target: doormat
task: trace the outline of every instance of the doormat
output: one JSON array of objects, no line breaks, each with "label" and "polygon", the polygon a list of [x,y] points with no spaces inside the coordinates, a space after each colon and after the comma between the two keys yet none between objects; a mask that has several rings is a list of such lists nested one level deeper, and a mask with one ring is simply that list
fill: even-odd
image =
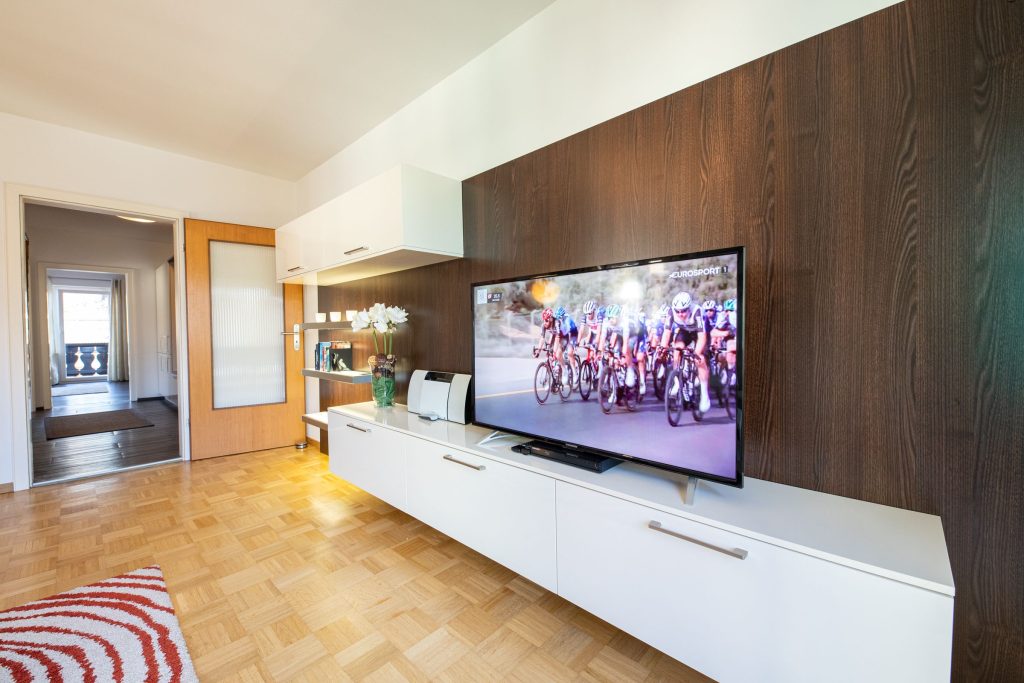
[{"label": "doormat", "polygon": [[132,429],[153,426],[153,423],[135,410],[119,410],[113,411],[50,417],[45,418],[44,423],[47,440],[90,434]]},{"label": "doormat", "polygon": [[50,394],[55,397],[77,395],[91,394],[108,393],[108,388],[105,382],[89,382],[85,383],[81,383],[53,386]]},{"label": "doormat", "polygon": [[193,683],[198,680],[160,568],[154,565],[23,605],[0,613],[0,680],[22,683],[64,681],[138,681]]}]

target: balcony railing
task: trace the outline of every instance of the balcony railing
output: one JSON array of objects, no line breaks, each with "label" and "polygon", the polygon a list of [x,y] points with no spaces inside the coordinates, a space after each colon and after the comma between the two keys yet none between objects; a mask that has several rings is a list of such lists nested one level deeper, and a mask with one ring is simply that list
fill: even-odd
[{"label": "balcony railing", "polygon": [[65,375],[68,379],[91,377],[103,377],[107,376],[108,348],[108,343],[91,343],[89,344],[65,344]]}]

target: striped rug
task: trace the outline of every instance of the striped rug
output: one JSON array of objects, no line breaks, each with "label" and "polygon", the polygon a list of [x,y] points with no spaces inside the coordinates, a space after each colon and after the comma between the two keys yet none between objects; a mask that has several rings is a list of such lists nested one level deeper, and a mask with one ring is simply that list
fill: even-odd
[{"label": "striped rug", "polygon": [[94,683],[188,683],[198,681],[159,566],[154,565],[20,606],[0,613],[0,681],[28,682],[47,681]]}]

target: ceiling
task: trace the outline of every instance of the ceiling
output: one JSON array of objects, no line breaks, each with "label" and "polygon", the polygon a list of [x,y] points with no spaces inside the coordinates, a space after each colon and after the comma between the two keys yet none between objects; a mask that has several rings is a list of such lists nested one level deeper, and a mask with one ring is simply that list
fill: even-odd
[{"label": "ceiling", "polygon": [[4,3],[0,31],[0,111],[101,134],[290,180],[301,177],[502,38],[554,0],[291,0],[285,3],[220,0],[213,2],[83,0],[12,1]]},{"label": "ceiling", "polygon": [[98,210],[80,210],[34,203],[25,203],[25,229],[30,239],[35,238],[40,239],[53,232],[62,233],[69,231],[78,231],[102,235],[104,239],[125,240],[138,240],[173,245],[173,222],[158,220],[152,223],[142,223],[126,220]]}]

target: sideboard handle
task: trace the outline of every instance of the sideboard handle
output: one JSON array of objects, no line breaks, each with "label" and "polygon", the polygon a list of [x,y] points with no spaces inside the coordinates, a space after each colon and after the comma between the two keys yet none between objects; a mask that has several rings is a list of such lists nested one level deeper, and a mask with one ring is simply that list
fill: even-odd
[{"label": "sideboard handle", "polygon": [[664,528],[660,521],[652,520],[648,523],[648,528],[670,536],[684,540],[695,544],[727,555],[742,560],[748,556],[748,551],[738,548],[731,549],[722,547]]},{"label": "sideboard handle", "polygon": [[346,423],[346,426],[355,430],[366,433],[370,433],[371,431],[370,429],[364,428],[351,423]]},{"label": "sideboard handle", "polygon": [[300,265],[298,266],[292,267],[287,269],[287,272],[293,272],[299,270],[303,268],[304,267]]},{"label": "sideboard handle", "polygon": [[355,248],[351,249],[344,252],[345,255],[351,255],[359,252],[368,250],[368,246],[362,246]]},{"label": "sideboard handle", "polygon": [[447,454],[442,457],[446,460],[478,471],[482,471],[485,470],[485,466],[481,465],[477,465],[457,459],[450,455]]}]

